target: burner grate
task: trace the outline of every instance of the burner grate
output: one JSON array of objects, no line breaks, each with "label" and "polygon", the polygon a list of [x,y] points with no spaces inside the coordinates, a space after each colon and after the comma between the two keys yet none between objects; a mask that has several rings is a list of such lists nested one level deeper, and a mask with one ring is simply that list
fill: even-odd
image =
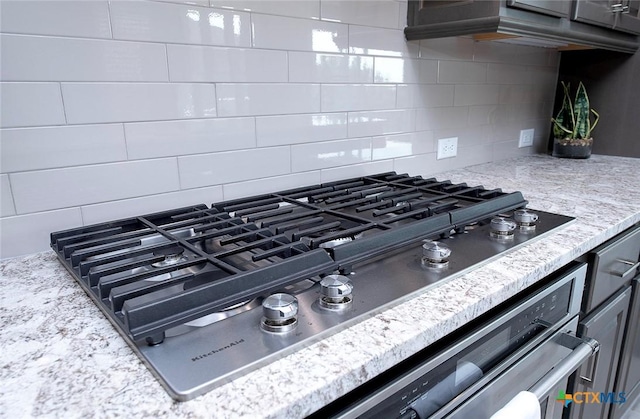
[{"label": "burner grate", "polygon": [[526,202],[520,193],[503,193],[500,189],[487,190],[482,187],[390,172],[214,204],[210,207],[198,205],[64,231],[51,233],[51,245],[64,265],[120,330],[133,341],[161,342],[166,330],[248,300],[262,297],[307,278],[340,270],[347,271],[352,264],[364,261],[426,238],[449,234],[452,229],[462,229],[469,223],[481,221],[498,213],[524,207]]}]

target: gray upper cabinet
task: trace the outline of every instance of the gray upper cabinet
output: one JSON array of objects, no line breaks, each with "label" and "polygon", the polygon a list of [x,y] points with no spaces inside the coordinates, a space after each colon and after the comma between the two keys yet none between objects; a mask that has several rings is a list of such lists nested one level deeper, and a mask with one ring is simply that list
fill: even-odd
[{"label": "gray upper cabinet", "polygon": [[571,1],[567,0],[507,0],[507,5],[511,7],[518,8],[548,15],[560,17],[569,17],[571,10]]},{"label": "gray upper cabinet", "polygon": [[574,12],[572,18],[578,21],[600,26],[615,30],[636,34],[640,34],[640,0],[575,0]]},{"label": "gray upper cabinet", "polygon": [[625,4],[619,6],[620,12],[612,12],[607,8],[606,17],[614,19],[609,23],[594,23],[598,16],[603,15],[605,8],[601,3],[609,3],[609,0],[575,0],[581,3],[577,8],[581,17],[577,20],[576,3],[572,0],[409,0],[407,26],[404,34],[408,40],[436,38],[465,35],[472,35],[478,40],[507,39],[517,37],[522,38],[517,42],[567,49],[600,48],[629,53],[635,52],[640,44],[639,38],[634,33],[638,19],[639,0],[619,0]]}]

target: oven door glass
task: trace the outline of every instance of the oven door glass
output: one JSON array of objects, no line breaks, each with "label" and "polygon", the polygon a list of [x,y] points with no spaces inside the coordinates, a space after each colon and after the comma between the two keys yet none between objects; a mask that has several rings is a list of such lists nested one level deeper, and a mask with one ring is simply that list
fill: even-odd
[{"label": "oven door glass", "polygon": [[[459,345],[462,349],[448,357],[450,351],[446,351],[448,358],[419,376],[410,383],[367,411],[359,417],[364,418],[392,418],[396,417],[407,418],[425,418],[430,416],[488,373],[495,373],[494,368],[516,351],[538,336],[551,325],[561,320],[567,315],[571,297],[571,281],[521,311],[515,316],[471,343]],[[415,369],[421,370],[420,366]]]}]

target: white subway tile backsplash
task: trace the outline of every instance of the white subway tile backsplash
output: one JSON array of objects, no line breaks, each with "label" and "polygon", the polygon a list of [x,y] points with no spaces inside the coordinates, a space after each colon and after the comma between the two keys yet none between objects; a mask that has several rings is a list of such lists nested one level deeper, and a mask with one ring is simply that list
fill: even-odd
[{"label": "white subway tile backsplash", "polygon": [[62,89],[68,122],[74,124],[110,122],[143,121],[153,120],[203,118],[216,116],[216,99],[215,88],[213,84],[161,83],[62,83]]},{"label": "white subway tile backsplash", "polygon": [[290,147],[270,147],[257,149],[178,157],[181,184],[182,188],[192,188],[230,183],[281,175],[290,173]]},{"label": "white subway tile backsplash", "polygon": [[45,35],[72,36],[96,38],[110,38],[111,34],[108,5],[107,1],[30,1],[1,1],[0,26],[2,32]]},{"label": "white subway tile backsplash", "polygon": [[416,113],[414,109],[401,109],[397,110],[372,111],[356,112],[350,112],[348,116],[349,127],[348,132],[350,137],[359,137],[397,133],[411,131],[415,130]]},{"label": "white subway tile backsplash", "polygon": [[472,60],[474,51],[474,43],[473,39],[461,37],[452,37],[450,38],[442,38],[422,40],[419,41],[420,51],[420,57],[428,59],[449,60],[463,60],[468,61]]},{"label": "white subway tile backsplash", "polygon": [[487,64],[474,62],[454,61],[439,61],[438,76],[438,83],[484,83],[487,79]]},{"label": "white subway tile backsplash", "polygon": [[320,171],[306,171],[308,172],[297,173],[281,176],[269,177],[241,182],[225,184],[223,187],[224,195],[224,200],[229,200],[241,198],[249,196],[262,194],[311,185],[317,184],[321,182],[320,175]]},{"label": "white subway tile backsplash", "polygon": [[257,48],[327,52],[348,53],[348,25],[330,22],[257,14],[252,14],[251,19],[253,34],[252,45]]},{"label": "white subway tile backsplash", "polygon": [[436,153],[435,153],[422,154],[399,158],[393,160],[393,169],[399,173],[408,173],[414,175],[420,175],[424,177],[429,177],[429,176],[439,172],[454,168],[455,159],[450,159],[436,160]]},{"label": "white subway tile backsplash", "polygon": [[249,13],[227,10],[206,8],[189,5],[141,1],[112,1],[110,5],[111,21],[114,39],[176,43],[250,47],[251,34],[250,19]]},{"label": "white subway tile backsplash", "polygon": [[346,138],[347,136],[347,113],[324,113],[320,114],[289,115],[256,117],[256,125],[257,145],[261,147],[323,141]]},{"label": "white subway tile backsplash", "polygon": [[520,46],[499,42],[475,42],[474,47],[474,53],[473,60],[481,62],[493,62],[514,63],[518,63],[517,57],[517,53]]},{"label": "white subway tile backsplash", "polygon": [[489,144],[492,140],[491,136],[492,130],[490,125],[483,125],[479,126],[471,126],[465,127],[465,126],[441,129],[433,131],[433,136],[436,141],[442,138],[458,137],[458,148],[467,147],[485,144]]},{"label": "white subway tile backsplash", "polygon": [[289,52],[289,82],[296,82],[327,83],[369,83],[373,82],[373,76],[374,58],[360,56],[302,52]]},{"label": "white subway tile backsplash", "polygon": [[375,83],[436,83],[438,74],[438,62],[434,60],[393,58],[381,57],[375,57]]},{"label": "white subway tile backsplash", "polygon": [[419,51],[419,46],[418,41],[406,41],[403,30],[380,28],[368,26],[363,26],[349,25],[349,52],[352,54],[361,54],[381,56],[400,57],[418,57]]},{"label": "white subway tile backsplash", "polygon": [[126,123],[125,127],[128,155],[130,159],[139,159],[213,152],[256,147],[255,124],[254,118],[221,118],[219,119],[207,119],[137,123]]},{"label": "white subway tile backsplash", "polygon": [[288,81],[287,53],[283,51],[201,46],[174,45],[167,45],[169,72],[171,81],[186,82],[284,82]]},{"label": "white subway tile backsplash", "polygon": [[8,258],[23,255],[49,250],[50,236],[51,232],[64,230],[80,226],[82,225],[82,216],[79,208],[71,208],[18,216],[4,217],[0,219],[0,230],[2,233],[0,236],[0,259]]},{"label": "white subway tile backsplash", "polygon": [[396,99],[396,85],[348,85],[337,84],[333,85],[321,85],[321,108],[323,112],[348,111],[391,109],[395,107]]},{"label": "white subway tile backsplash", "polygon": [[499,103],[500,89],[501,86],[497,85],[456,85],[455,87],[454,106],[463,106],[487,104],[495,104]]},{"label": "white subway tile backsplash", "polygon": [[177,166],[175,158],[125,162],[16,173],[9,174],[16,208],[18,214],[44,211],[59,208],[109,201],[178,190],[179,184]]},{"label": "white subway tile backsplash", "polygon": [[398,29],[399,20],[400,6],[398,2],[390,1],[350,1],[328,0],[321,0],[321,17],[323,20],[338,21],[348,23]]},{"label": "white subway tile backsplash", "polygon": [[165,47],[159,44],[102,40],[77,39],[19,35],[0,35],[2,66],[0,70],[0,79],[10,81],[168,81]]},{"label": "white subway tile backsplash", "polygon": [[59,83],[4,83],[0,84],[0,127],[10,127],[56,125],[65,124],[65,117]]},{"label": "white subway tile backsplash", "polygon": [[[471,36],[406,42],[403,31],[408,3],[404,0],[350,1],[314,0],[31,1],[1,1],[0,28],[0,93],[1,97],[0,186],[3,257],[47,249],[49,232],[202,202],[206,203],[393,170],[422,175],[539,150],[547,135],[558,72],[559,52],[500,42],[476,42]],[[438,137],[459,137],[458,157],[436,161],[435,144]],[[517,139],[521,127],[536,128],[535,148],[517,149]],[[28,238],[16,228],[26,229]]]},{"label": "white subway tile backsplash", "polygon": [[520,46],[517,50],[517,60],[516,62],[522,65],[547,65],[549,58],[549,53],[547,48],[542,48],[527,46]]},{"label": "white subway tile backsplash", "polygon": [[509,122],[510,115],[509,108],[505,105],[496,105],[492,104],[490,105],[482,105],[470,106],[468,120],[469,126],[475,126],[493,124],[501,124]]},{"label": "white subway tile backsplash", "polygon": [[8,175],[2,174],[0,177],[0,217],[4,217],[11,216],[16,214]]},{"label": "white subway tile backsplash", "polygon": [[423,85],[397,85],[397,108],[416,108],[435,107],[452,106],[454,103],[454,85],[446,85],[427,84]]},{"label": "white subway tile backsplash", "polygon": [[494,63],[489,63],[487,70],[487,82],[494,84],[526,84],[529,77],[528,70],[526,66],[512,64]]},{"label": "white subway tile backsplash", "polygon": [[372,137],[372,156],[373,160],[381,160],[409,156],[419,154],[430,153],[434,151],[434,137],[432,131],[422,131],[420,132],[414,132],[376,137]]},{"label": "white subway tile backsplash", "polygon": [[320,16],[320,0],[306,0],[302,1],[298,0],[210,0],[211,7],[224,8],[231,8],[237,10],[275,15],[318,19]]},{"label": "white subway tile backsplash", "polygon": [[217,84],[218,116],[239,116],[284,114],[311,113],[320,111],[320,85],[316,84],[275,84]]},{"label": "white subway tile backsplash", "polygon": [[330,182],[348,178],[371,175],[379,173],[389,172],[393,170],[393,160],[380,160],[382,161],[371,162],[360,164],[323,169],[321,171],[321,182]]},{"label": "white subway tile backsplash", "polygon": [[362,163],[371,161],[371,139],[365,138],[366,139],[345,140],[295,145],[291,146],[291,151],[292,171],[297,172]]},{"label": "white subway tile backsplash", "polygon": [[183,190],[180,191],[109,202],[82,206],[81,208],[84,225],[87,225],[146,214],[163,211],[170,209],[183,207],[200,204],[210,205],[211,203],[222,201],[222,186],[214,186],[202,188]]},{"label": "white subway tile backsplash", "polygon": [[93,164],[127,160],[127,153],[123,129],[121,124],[109,124],[107,125],[92,125],[5,129],[0,132],[0,169],[4,173]]},{"label": "white subway tile backsplash", "polygon": [[443,107],[439,108],[432,108],[418,109],[416,120],[416,131],[433,130],[439,130],[451,128],[463,128],[467,126],[468,120],[468,107]]},{"label": "white subway tile backsplash", "polygon": [[529,103],[533,101],[534,94],[537,89],[535,86],[523,85],[506,85],[500,87],[499,103],[504,104],[514,104]]}]

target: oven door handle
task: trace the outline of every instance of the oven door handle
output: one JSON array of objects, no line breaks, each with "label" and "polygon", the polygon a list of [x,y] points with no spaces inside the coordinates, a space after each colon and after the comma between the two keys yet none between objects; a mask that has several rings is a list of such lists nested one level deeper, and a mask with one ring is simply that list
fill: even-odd
[{"label": "oven door handle", "polygon": [[550,371],[528,390],[533,393],[541,401],[551,392],[555,389],[558,383],[578,369],[588,359],[595,356],[596,360],[590,364],[593,370],[596,364],[600,345],[596,340],[588,337],[580,338],[564,333],[561,338],[559,343],[566,347],[574,349],[571,353],[561,361]]}]

